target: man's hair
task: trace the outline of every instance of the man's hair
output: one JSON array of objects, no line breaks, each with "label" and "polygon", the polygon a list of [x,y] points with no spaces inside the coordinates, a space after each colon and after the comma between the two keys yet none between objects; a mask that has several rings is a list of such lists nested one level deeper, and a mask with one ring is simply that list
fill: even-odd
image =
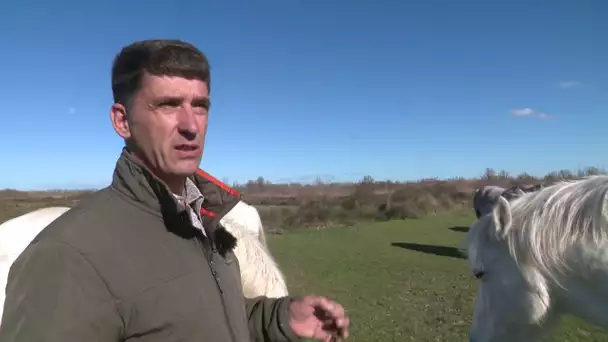
[{"label": "man's hair", "polygon": [[175,76],[190,79],[197,79],[206,83],[210,92],[210,67],[206,56],[192,44],[179,40],[141,40],[124,47],[115,58],[112,67],[112,90],[115,103],[119,103],[126,107],[130,107],[132,98],[140,89],[144,72],[156,76]]}]

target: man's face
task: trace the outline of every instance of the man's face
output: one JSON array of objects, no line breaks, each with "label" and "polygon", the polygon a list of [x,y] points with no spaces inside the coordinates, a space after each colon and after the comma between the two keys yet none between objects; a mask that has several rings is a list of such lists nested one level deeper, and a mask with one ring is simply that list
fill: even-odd
[{"label": "man's face", "polygon": [[159,177],[169,183],[174,179],[178,181],[195,173],[199,166],[202,156],[208,120],[208,113],[210,104],[208,86],[200,80],[189,80],[184,78],[144,74],[140,91],[136,94],[126,115],[118,113],[123,107],[119,105],[114,105],[112,111],[112,118],[115,129],[120,136],[129,140],[133,146],[134,154],[142,160]]}]

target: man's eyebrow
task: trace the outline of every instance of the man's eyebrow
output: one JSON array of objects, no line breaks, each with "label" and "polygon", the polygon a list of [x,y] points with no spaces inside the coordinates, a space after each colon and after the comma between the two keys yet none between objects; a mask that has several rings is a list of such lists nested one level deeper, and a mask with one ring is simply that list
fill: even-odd
[{"label": "man's eyebrow", "polygon": [[152,101],[152,105],[157,106],[163,104],[171,104],[176,105],[182,102],[183,102],[184,98],[183,97],[175,96],[160,96],[158,97],[153,99]]},{"label": "man's eyebrow", "polygon": [[[155,98],[152,102],[152,106],[158,106],[162,104],[166,104],[177,105],[184,101],[184,97],[176,96],[162,96]],[[202,106],[209,109],[211,103],[209,97],[197,97],[192,100],[193,105]]]},{"label": "man's eyebrow", "polygon": [[209,108],[211,104],[209,97],[198,97],[193,100],[193,104],[202,106],[206,108]]}]

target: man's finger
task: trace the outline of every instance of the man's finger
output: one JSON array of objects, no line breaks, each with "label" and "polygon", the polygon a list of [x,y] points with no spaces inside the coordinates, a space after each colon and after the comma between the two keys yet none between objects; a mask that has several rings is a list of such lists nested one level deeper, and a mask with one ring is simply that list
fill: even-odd
[{"label": "man's finger", "polygon": [[329,332],[323,324],[324,323],[321,323],[316,326],[313,336],[318,339],[322,339],[324,341],[332,341],[333,336],[330,331]]},{"label": "man's finger", "polygon": [[349,326],[349,318],[347,317],[342,317],[344,318],[339,318],[336,322],[337,327],[338,325],[339,331],[339,335],[342,339],[346,339],[349,335],[349,330],[348,332]]},{"label": "man's finger", "polygon": [[310,303],[321,308],[335,318],[345,317],[345,311],[343,307],[339,304],[325,297],[315,297],[311,299],[313,299],[313,303]]},{"label": "man's finger", "polygon": [[348,330],[349,324],[349,318],[346,316],[344,308],[339,304],[325,297],[317,297],[312,304],[322,309],[325,313],[327,318],[331,317],[331,321],[330,326],[333,326],[334,333],[336,333],[340,340],[347,338],[349,334]]}]

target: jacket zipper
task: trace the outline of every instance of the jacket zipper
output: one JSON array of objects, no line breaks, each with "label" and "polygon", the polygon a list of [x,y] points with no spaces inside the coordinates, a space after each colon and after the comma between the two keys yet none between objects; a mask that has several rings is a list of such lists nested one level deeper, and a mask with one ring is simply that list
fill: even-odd
[{"label": "jacket zipper", "polygon": [[222,289],[220,280],[215,267],[214,256],[215,258],[216,249],[214,245],[212,243],[212,252],[209,260],[208,263],[210,267],[211,272],[215,280],[218,289],[221,295],[222,299],[223,299],[223,289]]},{"label": "jacket zipper", "polygon": [[[235,336],[232,325],[230,324],[230,320],[227,312],[226,305],[224,297],[224,292],[222,288],[219,276],[215,267],[215,261],[214,263],[215,256],[218,252],[216,247],[213,241],[208,238],[208,240],[211,246],[211,254],[208,260],[208,264],[217,286],[220,295],[222,306],[223,311],[226,324],[230,333],[231,339],[234,342],[238,342]],[[200,246],[204,255],[204,245],[202,241],[197,237],[199,241]]]}]

